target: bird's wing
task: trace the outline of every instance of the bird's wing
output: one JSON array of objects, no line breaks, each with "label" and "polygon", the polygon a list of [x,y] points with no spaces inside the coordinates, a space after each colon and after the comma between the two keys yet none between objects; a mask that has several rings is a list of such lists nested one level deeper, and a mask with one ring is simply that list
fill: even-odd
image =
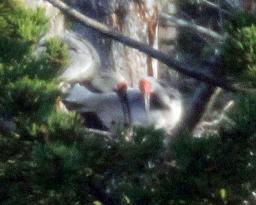
[{"label": "bird's wing", "polygon": [[97,52],[92,46],[89,42],[86,41],[83,37],[78,34],[74,32],[66,31],[64,35],[64,39],[67,44],[69,45],[70,49],[70,63],[68,67],[59,78],[60,80],[68,82],[81,82],[85,81],[90,80],[95,76],[100,65],[100,60],[99,56]]},{"label": "bird's wing", "polygon": [[83,86],[79,85],[81,84],[78,84],[78,83],[74,85],[68,92],[68,94],[66,98],[65,97],[65,101],[80,103],[84,103],[82,102],[86,101],[95,95],[95,94]]}]

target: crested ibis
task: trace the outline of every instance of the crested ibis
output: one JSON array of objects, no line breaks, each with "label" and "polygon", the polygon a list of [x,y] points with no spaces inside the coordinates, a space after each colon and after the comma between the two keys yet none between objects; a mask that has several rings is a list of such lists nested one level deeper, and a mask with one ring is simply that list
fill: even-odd
[{"label": "crested ibis", "polygon": [[171,87],[165,88],[155,79],[151,77],[147,77],[139,81],[139,88],[143,96],[144,101],[145,111],[148,115],[150,121],[154,124],[156,128],[166,128],[166,130],[170,130],[174,128],[182,117],[182,101],[180,93],[175,89]]},{"label": "crested ibis", "polygon": [[[145,80],[140,82],[140,90],[135,88],[128,88],[127,91],[124,85],[121,90],[124,89],[126,94],[126,101],[128,108],[130,124],[134,126],[144,126],[144,127],[152,125],[156,128],[163,128],[168,132],[172,130],[181,118],[182,108],[181,98],[176,90],[173,90],[174,94],[170,97],[165,90],[158,83],[147,79],[143,79]],[[125,111],[118,93],[114,92],[104,93],[94,93],[83,86],[76,84],[70,91],[67,97],[64,101],[71,109],[83,113],[89,112],[91,113],[95,113],[105,127],[112,131],[117,125],[123,126],[127,121],[124,113]],[[149,107],[145,110],[145,96],[148,95]],[[143,84],[149,83],[146,87]]]}]

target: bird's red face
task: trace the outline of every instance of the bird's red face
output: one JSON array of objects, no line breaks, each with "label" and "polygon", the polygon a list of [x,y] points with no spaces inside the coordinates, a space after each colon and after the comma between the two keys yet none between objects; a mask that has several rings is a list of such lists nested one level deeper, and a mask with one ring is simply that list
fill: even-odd
[{"label": "bird's red face", "polygon": [[145,79],[143,79],[139,81],[139,88],[141,92],[145,95],[150,95],[152,92],[152,87],[151,82]]},{"label": "bird's red face", "polygon": [[128,86],[126,82],[120,82],[116,84],[115,89],[118,93],[126,93],[128,88]]},{"label": "bird's red face", "polygon": [[139,84],[139,88],[142,94],[143,94],[145,107],[146,112],[148,112],[150,108],[150,97],[153,92],[152,85],[150,81],[145,79],[141,79],[143,80],[140,80]]}]

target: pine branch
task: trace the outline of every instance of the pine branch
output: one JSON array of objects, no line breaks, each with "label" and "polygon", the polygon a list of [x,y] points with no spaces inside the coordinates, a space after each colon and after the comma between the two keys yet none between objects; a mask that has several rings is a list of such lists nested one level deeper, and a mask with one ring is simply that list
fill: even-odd
[{"label": "pine branch", "polygon": [[115,199],[111,196],[103,191],[101,188],[97,187],[94,183],[90,182],[88,184],[90,189],[88,190],[90,190],[90,194],[92,195],[103,204],[106,205],[121,205],[121,201],[120,203],[119,201]]},{"label": "pine branch", "polygon": [[135,40],[127,37],[118,32],[110,29],[106,26],[82,14],[59,0],[46,0],[61,10],[66,14],[72,17],[81,23],[99,32],[108,37],[124,44],[128,46],[136,49],[158,60],[167,65],[173,69],[183,74],[196,79],[207,83],[213,86],[221,87],[222,88],[234,92],[238,90],[238,89],[229,84],[226,79],[214,78],[206,73],[195,71],[200,69],[192,69],[189,65],[179,62],[168,55],[149,46]]},{"label": "pine branch", "polygon": [[227,113],[234,107],[235,103],[233,100],[229,100],[231,101],[228,101],[219,114],[219,117],[218,118],[214,120],[209,122],[209,121],[202,122],[202,127],[210,128],[215,126],[216,127],[225,121],[226,121],[233,126],[235,126],[234,122],[229,118],[227,117]]},{"label": "pine branch", "polygon": [[14,122],[9,120],[4,120],[4,119],[0,117],[0,135],[3,134],[3,135],[5,134],[9,134],[14,132],[16,128],[16,126]]}]

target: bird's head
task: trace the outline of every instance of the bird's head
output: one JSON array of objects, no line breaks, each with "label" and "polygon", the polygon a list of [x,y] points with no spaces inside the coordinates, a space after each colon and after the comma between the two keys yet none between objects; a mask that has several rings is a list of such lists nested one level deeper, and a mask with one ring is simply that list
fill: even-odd
[{"label": "bird's head", "polygon": [[127,82],[123,81],[121,82],[119,82],[115,85],[114,90],[116,92],[120,95],[123,95],[127,93],[127,91],[128,87]]}]

